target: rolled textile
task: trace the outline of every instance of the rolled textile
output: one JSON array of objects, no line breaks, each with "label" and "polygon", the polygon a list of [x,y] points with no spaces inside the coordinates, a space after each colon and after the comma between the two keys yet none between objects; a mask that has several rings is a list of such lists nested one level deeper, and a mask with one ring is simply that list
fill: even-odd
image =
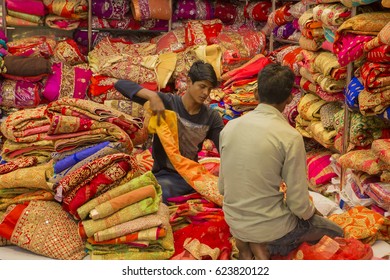
[{"label": "rolled textile", "polygon": [[272,6],[271,2],[265,1],[254,1],[250,2],[247,2],[244,9],[244,14],[247,19],[251,19],[257,21],[267,21],[269,15],[271,11],[271,6]]},{"label": "rolled textile", "polygon": [[81,18],[86,19],[88,15],[88,1],[84,0],[42,0],[43,3],[47,9],[49,13],[49,14],[53,14],[61,17],[68,18],[80,19]]},{"label": "rolled textile", "polygon": [[33,156],[28,156],[30,157],[24,157],[13,160],[0,165],[0,175],[3,174],[8,173],[20,168],[24,168],[36,165],[38,163],[38,159],[37,158]]},{"label": "rolled textile", "polygon": [[34,15],[41,16],[45,16],[48,12],[46,8],[45,7],[43,2],[38,0],[6,0],[7,9],[18,12]]},{"label": "rolled textile", "polygon": [[172,6],[168,0],[132,0],[130,4],[131,9],[134,19],[138,20],[138,21],[142,20],[151,19],[157,19],[170,20],[172,16]]},{"label": "rolled textile", "polygon": [[360,93],[358,97],[359,109],[362,114],[366,116],[371,116],[378,115],[384,113],[390,104],[390,89],[385,90],[381,92],[373,93],[370,92],[364,89]]},{"label": "rolled textile", "polygon": [[36,23],[40,25],[42,25],[44,21],[44,18],[41,16],[34,15],[30,13],[23,13],[15,11],[8,9],[7,14],[13,17],[25,20],[31,22]]},{"label": "rolled textile", "polygon": [[35,22],[34,22],[26,20],[27,19],[22,19],[14,16],[8,15],[6,15],[6,20],[7,26],[27,26],[38,26],[43,24]]},{"label": "rolled textile", "polygon": [[153,174],[149,171],[139,176],[134,178],[129,181],[114,188],[105,192],[97,197],[92,199],[78,208],[77,211],[79,216],[82,220],[86,219],[92,209],[93,209],[100,204],[110,200],[126,193],[145,186],[151,185],[151,184],[156,186],[158,184],[156,179]]},{"label": "rolled textile", "polygon": [[130,10],[130,1],[126,0],[94,0],[92,3],[92,14],[98,17],[108,19],[121,19],[125,17],[126,15]]},{"label": "rolled textile", "polygon": [[158,210],[154,213],[149,214],[129,221],[97,232],[93,236],[93,240],[99,242],[109,240],[115,238],[135,232],[153,227],[159,227],[163,225],[163,221],[169,216],[169,211],[168,207],[164,204],[160,203]]},{"label": "rolled textile", "polygon": [[42,57],[28,57],[12,55],[8,55],[4,57],[4,65],[6,69],[7,74],[19,76],[35,76],[43,74],[49,74],[52,72],[51,68],[51,64],[50,60]]},{"label": "rolled textile", "polygon": [[90,213],[90,217],[94,220],[106,217],[127,206],[142,200],[148,197],[155,198],[156,194],[157,195],[153,185],[147,185],[149,186],[142,187],[129,193],[123,194],[110,200],[99,205],[92,209]]},{"label": "rolled textile", "polygon": [[199,0],[201,1],[193,0],[178,0],[174,8],[174,12],[172,16],[173,21],[186,20],[194,19],[205,20],[209,20],[215,18],[214,11],[211,1],[207,0]]},{"label": "rolled textile", "polygon": [[364,87],[363,85],[357,77],[353,77],[350,82],[347,86],[345,93],[346,99],[346,104],[347,104],[349,108],[357,110],[359,109],[358,98],[358,96],[363,89],[364,91]]},{"label": "rolled textile", "polygon": [[371,148],[375,154],[376,155],[383,161],[387,164],[389,164],[390,166],[390,139],[377,139],[372,142]]},{"label": "rolled textile", "polygon": [[369,61],[379,63],[390,63],[390,45],[382,45],[375,48],[374,48],[367,52],[367,61]]},{"label": "rolled textile", "polygon": [[319,120],[320,116],[320,110],[322,106],[326,104],[326,102],[319,97],[313,94],[309,93],[306,93],[301,99],[298,105],[298,111],[300,116],[306,120],[310,121]]},{"label": "rolled textile", "polygon": [[21,194],[15,196],[6,200],[0,199],[0,211],[3,211],[7,209],[10,205],[15,204],[21,204],[25,202],[28,202],[32,200],[37,201],[37,200],[42,201],[53,201],[54,199],[54,195],[51,191],[45,190],[33,190],[31,191],[27,191]]},{"label": "rolled textile", "polygon": [[87,62],[86,57],[81,51],[79,47],[76,42],[72,39],[69,39],[69,38],[62,41],[58,42],[54,50],[54,61],[58,62],[59,61],[73,66],[74,65],[85,63]]},{"label": "rolled textile", "polygon": [[63,17],[57,15],[51,14],[50,14],[45,17],[45,25],[49,26],[50,28],[66,30],[74,30],[78,28],[81,24],[83,22],[79,19]]},{"label": "rolled textile", "polygon": [[31,37],[20,38],[7,43],[8,48],[8,52],[16,56],[35,56],[47,58],[51,58],[57,42],[55,40],[45,36],[29,36]]}]

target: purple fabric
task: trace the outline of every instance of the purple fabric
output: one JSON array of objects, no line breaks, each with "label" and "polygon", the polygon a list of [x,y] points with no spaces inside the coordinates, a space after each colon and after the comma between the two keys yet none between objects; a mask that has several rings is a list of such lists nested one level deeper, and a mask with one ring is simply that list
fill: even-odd
[{"label": "purple fabric", "polygon": [[48,12],[44,5],[42,1],[34,0],[7,0],[6,3],[8,9],[11,10],[23,13],[35,15],[40,16],[45,16]]},{"label": "purple fabric", "polygon": [[130,1],[126,0],[93,0],[92,3],[92,14],[96,16],[101,18],[112,19],[123,19],[130,10]]},{"label": "purple fabric", "polygon": [[172,16],[173,21],[185,20],[192,19],[196,19],[209,20],[214,18],[214,10],[212,5],[209,0],[202,0],[198,1],[194,0],[178,0],[174,9],[173,18]]},{"label": "purple fabric", "polygon": [[19,81],[6,79],[0,82],[0,104],[6,107],[15,108],[29,108],[36,107],[40,102],[39,94],[40,88],[40,84],[38,83],[26,81]]},{"label": "purple fabric", "polygon": [[276,27],[273,31],[273,35],[277,38],[284,39],[286,39],[293,34],[296,29],[293,27],[293,23],[291,22],[289,22],[281,26]]}]

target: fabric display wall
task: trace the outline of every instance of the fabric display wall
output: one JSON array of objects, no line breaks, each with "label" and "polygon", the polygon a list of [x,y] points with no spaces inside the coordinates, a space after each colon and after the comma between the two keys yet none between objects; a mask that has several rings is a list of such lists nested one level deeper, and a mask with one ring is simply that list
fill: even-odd
[{"label": "fabric display wall", "polygon": [[[364,15],[379,8],[373,4],[356,2],[319,3],[278,1],[273,12],[271,1],[219,0],[173,0],[171,8],[168,0],[66,0],[6,0],[6,25],[18,27],[31,24],[69,32],[70,36],[26,36],[22,38],[8,38],[5,32],[0,34],[0,107],[3,113],[0,123],[0,246],[16,245],[36,254],[56,259],[83,259],[87,255],[94,260],[118,259],[161,260],[215,260],[238,259],[237,249],[221,208],[222,198],[217,189],[219,170],[219,155],[212,141],[205,141],[197,162],[184,158],[177,149],[177,120],[167,112],[166,122],[158,128],[156,118],[149,114],[147,107],[131,102],[115,89],[114,84],[119,79],[131,80],[150,90],[183,94],[187,88],[188,71],[195,60],[202,60],[212,64],[221,85],[211,91],[207,104],[219,112],[226,123],[251,111],[259,104],[255,97],[258,73],[268,64],[278,62],[291,68],[296,76],[293,99],[283,113],[289,123],[315,144],[307,150],[308,179],[315,204],[322,214],[345,228],[346,239],[323,239],[317,246],[331,246],[336,251],[325,256],[317,252],[317,247],[304,244],[299,248],[305,255],[292,252],[286,259],[368,259],[372,257],[371,245],[377,240],[390,241],[390,222],[385,213],[390,211],[389,132],[386,94],[389,90],[388,75],[390,33],[388,12],[376,11],[374,17]],[[161,202],[161,188],[152,172],[153,161],[148,141],[154,133],[161,133],[161,141],[176,169],[194,189],[194,193],[168,199],[168,206]],[[351,112],[348,154],[341,154],[346,105]],[[336,187],[341,168],[347,169],[347,186],[340,192]],[[354,78],[347,84],[347,64],[354,61]],[[23,241],[29,229],[34,231],[28,244]],[[362,12],[352,17],[352,5]],[[341,197],[335,201],[329,199],[335,191]],[[274,39],[271,52],[269,44],[271,34]],[[91,42],[86,29],[93,31]],[[361,21],[375,18],[372,24]],[[45,227],[44,221],[49,221],[52,227]],[[351,248],[360,248],[350,255]],[[368,227],[360,228],[363,220]]]}]

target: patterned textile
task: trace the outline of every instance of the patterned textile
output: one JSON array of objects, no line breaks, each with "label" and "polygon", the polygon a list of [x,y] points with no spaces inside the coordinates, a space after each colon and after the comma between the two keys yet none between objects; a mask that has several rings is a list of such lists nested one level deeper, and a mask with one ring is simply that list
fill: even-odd
[{"label": "patterned textile", "polygon": [[288,255],[287,259],[291,260],[371,260],[373,256],[373,249],[369,244],[365,244],[359,240],[352,238],[343,238],[337,237],[333,239],[325,235],[317,244],[312,245],[306,242],[302,243],[299,247]]},{"label": "patterned textile", "polygon": [[6,20],[7,26],[35,26],[44,25],[41,23],[33,22],[23,19],[14,16],[8,15],[6,15]]},{"label": "patterned textile", "polygon": [[[147,137],[142,130],[142,122],[141,120],[109,107],[87,100],[67,98],[63,98],[61,99],[50,103],[47,107],[45,114],[51,121],[51,125],[53,125],[53,119],[60,114],[66,116],[76,116],[82,119],[90,119],[101,122],[108,122],[117,125],[129,135],[135,145],[137,145],[144,142]],[[76,131],[73,127],[73,131]]]},{"label": "patterned textile", "polygon": [[31,156],[27,157],[24,157],[13,160],[3,164],[0,164],[0,174],[3,174],[11,172],[18,169],[23,168],[30,167],[35,165],[39,162],[38,161],[37,157]]},{"label": "patterned textile", "polygon": [[358,97],[360,93],[364,88],[363,84],[361,83],[357,77],[353,77],[347,87],[345,91],[346,100],[346,104],[347,104],[349,108],[357,110],[359,109],[358,98]]},{"label": "patterned textile", "polygon": [[217,19],[212,20],[191,20],[187,22],[185,29],[185,40],[186,46],[201,45],[209,45],[214,43],[219,33],[221,32],[223,24],[221,20]]},{"label": "patterned textile", "polygon": [[67,39],[58,43],[57,43],[56,47],[54,50],[54,57],[55,61],[57,61],[65,63],[71,65],[71,66],[79,64],[86,63],[86,59],[85,55],[82,54],[78,46],[74,40],[72,39]]},{"label": "patterned textile", "polygon": [[335,114],[342,109],[340,104],[335,102],[330,102],[321,107],[320,112],[320,118],[324,128],[333,130],[334,128]]},{"label": "patterned textile", "polygon": [[49,14],[52,14],[60,16],[66,18],[73,18],[78,19],[83,18],[87,18],[88,14],[88,1],[84,0],[42,0],[43,3],[47,9]]},{"label": "patterned textile", "polygon": [[372,142],[371,148],[375,155],[379,157],[381,160],[390,165],[390,139],[377,139]]},{"label": "patterned textile", "polygon": [[78,28],[82,24],[82,20],[78,19],[68,18],[55,15],[51,14],[50,14],[45,17],[45,25],[50,27],[50,28],[66,30],[74,30]]},{"label": "patterned textile", "polygon": [[[229,25],[231,25],[239,22],[240,21],[242,22],[243,20],[240,15],[242,13],[244,16],[244,4],[240,5],[237,3],[232,3],[231,1],[217,0],[215,4],[214,11],[214,17],[221,20],[224,24]],[[243,11],[240,13],[241,9]]]},{"label": "patterned textile", "polygon": [[375,212],[369,209],[362,206],[358,206],[352,208],[346,212],[342,214],[336,214],[329,216],[329,219],[337,224],[343,228],[344,232],[345,238],[353,238],[358,239],[367,244],[373,244],[377,240],[381,240],[390,241],[390,220]]},{"label": "patterned textile", "polygon": [[293,99],[285,108],[283,112],[283,114],[291,125],[294,127],[295,127],[295,120],[298,114],[299,114],[298,111],[297,107],[300,99],[301,99],[302,95],[302,92],[299,91],[298,93],[294,94]]},{"label": "patterned textile", "polygon": [[250,19],[257,21],[267,21],[269,15],[271,11],[271,2],[265,1],[252,1],[247,3],[244,10],[244,12],[245,18]]},{"label": "patterned textile", "polygon": [[350,168],[356,170],[365,172],[371,175],[375,175],[381,173],[381,171],[386,170],[389,166],[379,160],[372,150],[368,149],[369,150],[354,150],[340,156],[337,161],[342,167],[346,168]]},{"label": "patterned textile", "polygon": [[156,44],[157,47],[156,52],[158,54],[168,52],[179,52],[183,51],[186,47],[185,38],[185,32],[184,28],[180,28],[178,29],[172,30],[164,34],[159,36],[152,39],[151,38],[151,43]]},{"label": "patterned textile", "polygon": [[183,20],[196,19],[205,20],[209,20],[214,18],[214,12],[211,1],[207,0],[177,0],[174,9],[173,17],[173,21]]},{"label": "patterned textile", "polygon": [[360,67],[360,73],[362,80],[364,86],[367,91],[374,92],[382,92],[386,90],[390,90],[390,64],[383,64],[371,62],[367,62]]},{"label": "patterned textile", "polygon": [[151,19],[151,18],[156,19],[170,20],[172,15],[172,7],[170,4],[169,0],[132,0],[130,4],[131,5],[131,9],[134,19],[138,20],[138,21],[142,20]]},{"label": "patterned textile", "polygon": [[[357,112],[351,112],[350,117],[350,129],[349,133],[350,135],[349,142],[354,145],[361,147],[366,147],[370,145],[372,141],[381,137],[382,133],[382,129],[386,127],[384,121],[374,116],[364,116]],[[342,132],[344,124],[344,109],[335,114],[335,120],[334,125],[337,132]]]},{"label": "patterned textile", "polygon": [[373,37],[371,36],[354,34],[352,33],[347,33],[338,36],[335,40],[333,47],[335,53],[341,66],[345,66],[349,63],[354,61],[358,59],[363,55],[363,51],[364,43],[370,41]]},{"label": "patterned textile", "polygon": [[303,96],[300,101],[298,105],[298,111],[301,117],[302,117],[306,120],[312,121],[313,120],[319,120],[320,116],[320,110],[323,105],[327,103],[326,102],[317,96],[313,94],[308,93]]},{"label": "patterned textile", "polygon": [[351,13],[350,9],[349,9],[343,5],[338,3],[334,4],[322,4],[316,5],[313,9],[313,19],[316,20],[320,21],[326,26],[337,26],[341,25],[344,21],[350,18]]},{"label": "patterned textile", "polygon": [[312,120],[309,125],[308,124],[307,130],[315,140],[316,140],[323,146],[327,148],[332,148],[334,144],[334,139],[337,133],[335,130],[331,130],[325,129],[321,121],[314,121]]},{"label": "patterned textile", "polygon": [[33,200],[35,201],[39,200],[50,201],[54,200],[54,196],[52,192],[47,190],[32,190],[28,191],[23,192],[25,193],[8,198],[0,198],[0,211],[5,211],[8,207],[9,206],[13,204],[20,204],[29,201]]},{"label": "patterned textile", "polygon": [[[154,227],[160,227],[163,225],[163,221],[169,217],[169,211],[168,207],[164,204],[160,203],[158,210],[154,213],[140,217],[118,225],[96,232],[93,236],[94,241],[99,242],[105,241],[122,236],[138,231]],[[153,185],[149,187],[154,189]],[[141,188],[137,190],[141,190]]]},{"label": "patterned textile", "polygon": [[29,108],[34,108],[38,106],[41,102],[40,94],[41,92],[41,84],[35,82],[11,80],[9,79],[2,79],[0,82],[0,105],[5,107],[22,109]]},{"label": "patterned textile", "polygon": [[88,163],[66,176],[56,184],[53,188],[56,194],[55,199],[61,202],[64,209],[78,219],[77,209],[91,199],[114,186],[116,182],[123,178],[130,172],[131,176],[137,177],[139,174],[135,158],[129,155],[121,153],[116,153],[99,158]]},{"label": "patterned textile", "polygon": [[158,184],[157,180],[151,172],[147,172],[134,178],[127,182],[116,187],[101,194],[97,197],[92,199],[85,203],[76,210],[81,220],[85,220],[91,211],[97,206],[114,198],[140,188],[151,185],[155,186],[158,194],[159,191],[157,186]]},{"label": "patterned textile", "polygon": [[368,91],[364,89],[360,93],[358,97],[359,108],[361,113],[364,115],[369,116],[373,116],[378,115],[384,113],[390,104],[390,89],[385,90],[382,92],[373,93]]},{"label": "patterned textile", "polygon": [[153,185],[158,195],[154,198],[149,197],[142,200],[129,205],[121,209],[109,216],[105,218],[94,220],[90,219],[81,221],[79,223],[79,234],[84,238],[93,236],[96,233],[127,222],[143,216],[151,214],[157,212],[158,208],[161,203],[161,187],[158,185]]},{"label": "patterned textile", "polygon": [[77,225],[73,219],[64,211],[58,203],[51,201],[32,201],[22,204],[10,206],[1,221],[0,226],[0,236],[7,238],[11,243],[34,253],[56,259],[69,260],[76,260],[83,259],[86,255],[83,242],[77,233]]},{"label": "patterned textile", "polygon": [[53,172],[53,168],[51,163],[44,163],[39,165],[23,168],[17,169],[7,173],[0,175],[0,189],[22,188],[37,189],[42,189],[51,191],[50,187],[47,183],[47,175]]},{"label": "patterned textile", "polygon": [[330,159],[332,155],[331,151],[325,150],[314,150],[307,153],[307,174],[309,182],[314,186],[318,186],[326,184],[330,182],[332,178],[339,177],[334,171],[331,165]]},{"label": "patterned textile", "polygon": [[175,112],[167,110],[165,112],[166,120],[163,120],[158,127],[157,124],[157,116],[152,116],[150,120],[148,128],[150,133],[157,133],[170,160],[173,165],[178,172],[186,181],[189,184],[199,193],[205,197],[218,205],[222,205],[223,198],[220,194],[217,186],[218,178],[207,171],[203,165],[188,159],[180,155],[178,141],[178,137],[177,118]]},{"label": "patterned textile", "polygon": [[230,241],[231,236],[228,226],[224,220],[211,222],[206,222],[199,224],[191,224],[174,232],[175,246],[175,253],[171,259],[186,259],[211,260],[209,259],[229,260],[232,250],[232,245]]},{"label": "patterned textile", "polygon": [[44,114],[47,106],[43,106],[35,108],[19,110],[9,115],[5,120],[1,122],[1,132],[4,136],[6,138],[15,142],[30,143],[43,139],[46,135],[49,128],[50,123]]},{"label": "patterned textile", "polygon": [[378,12],[372,13],[368,12],[370,13],[365,13],[359,14],[349,19],[342,24],[338,29],[336,35],[336,41],[339,34],[345,33],[355,33],[363,35],[377,35],[381,31],[383,27],[385,27],[388,23],[390,19],[390,14],[385,12]]},{"label": "patterned textile", "polygon": [[364,49],[365,51],[369,51],[374,48],[378,47],[382,45],[390,45],[390,38],[389,34],[390,30],[390,23],[387,23],[379,32],[377,36],[370,41],[366,43],[365,42]]},{"label": "patterned textile", "polygon": [[11,42],[7,42],[8,52],[11,54],[18,56],[29,56],[29,57],[33,56],[49,58],[53,55],[53,51],[56,45],[56,40],[43,36],[34,36],[32,37],[27,37],[19,39],[16,39]]},{"label": "patterned textile", "polygon": [[89,251],[92,260],[102,260],[106,259],[111,260],[115,259],[122,260],[167,260],[173,255],[174,251],[174,241],[172,229],[169,223],[169,215],[165,215],[160,217],[164,218],[163,219],[163,226],[166,230],[166,235],[156,240],[151,240],[148,246],[144,248],[139,248],[126,246],[111,246],[107,247],[101,246],[91,246],[88,242],[86,246]]},{"label": "patterned textile", "polygon": [[[333,71],[336,69],[340,69],[341,67],[338,61],[337,62],[337,58],[334,54],[327,52],[321,52],[315,56],[313,66],[315,70],[318,70],[315,72],[320,72],[322,75],[327,76],[331,76]],[[338,80],[337,77],[332,77],[337,80]]]},{"label": "patterned textile", "polygon": [[29,142],[25,143],[21,142],[15,142],[11,140],[7,139],[3,144],[1,153],[4,160],[9,161],[22,157],[27,156],[35,156],[38,158],[38,162],[40,163],[49,161],[51,153],[54,151],[54,145],[53,141],[47,140],[41,140],[34,142]]},{"label": "patterned textile", "polygon": [[48,76],[43,89],[42,90],[42,94],[47,100],[51,102],[63,98],[76,98],[85,99],[90,79],[92,75],[92,71],[88,68],[90,67],[86,63],[72,66],[62,62],[57,63],[53,63],[52,68],[52,73]]},{"label": "patterned textile", "polygon": [[369,61],[379,63],[390,63],[390,45],[381,45],[368,51],[367,56],[367,61]]},{"label": "patterned textile", "polygon": [[94,0],[92,3],[92,14],[101,18],[112,19],[121,19],[125,17],[126,15],[130,10],[130,1],[126,0]]},{"label": "patterned textile", "polygon": [[310,51],[316,52],[317,51],[321,48],[321,46],[323,39],[313,40],[315,39],[310,39],[304,36],[301,36],[299,39],[299,46],[303,49]]},{"label": "patterned textile", "polygon": [[241,28],[237,30],[225,27],[224,26],[216,39],[216,43],[221,47],[222,51],[222,62],[223,72],[227,72],[231,70],[235,69],[243,65],[247,61],[253,58],[258,54],[264,53],[266,45],[266,39],[265,34],[246,28]]},{"label": "patterned textile", "polygon": [[289,22],[281,26],[276,27],[272,32],[275,37],[281,39],[288,39],[296,30],[294,27],[292,22]]},{"label": "patterned textile", "polygon": [[384,209],[388,211],[390,211],[390,185],[389,183],[377,182],[372,182],[374,183],[365,184],[364,187],[364,191],[368,196],[374,200],[377,205]]},{"label": "patterned textile", "polygon": [[350,8],[353,7],[358,7],[362,5],[368,5],[372,3],[378,2],[380,0],[340,0],[341,3],[346,6]]},{"label": "patterned textile", "polygon": [[42,1],[36,0],[6,0],[7,9],[10,10],[33,15],[42,16],[46,16],[47,12],[44,5]]}]

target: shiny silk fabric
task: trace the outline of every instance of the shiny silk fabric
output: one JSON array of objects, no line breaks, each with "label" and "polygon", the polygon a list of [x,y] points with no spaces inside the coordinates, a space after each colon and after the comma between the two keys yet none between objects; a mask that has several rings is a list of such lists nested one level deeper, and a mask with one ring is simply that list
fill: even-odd
[{"label": "shiny silk fabric", "polygon": [[83,18],[83,19],[87,18],[88,14],[88,1],[84,0],[42,0],[43,3],[47,9],[50,15],[51,14],[52,14],[60,16],[66,18],[73,18],[78,19]]},{"label": "shiny silk fabric", "polygon": [[101,18],[112,19],[121,19],[125,17],[126,15],[130,10],[130,1],[126,0],[93,0],[92,3],[92,14]]}]

